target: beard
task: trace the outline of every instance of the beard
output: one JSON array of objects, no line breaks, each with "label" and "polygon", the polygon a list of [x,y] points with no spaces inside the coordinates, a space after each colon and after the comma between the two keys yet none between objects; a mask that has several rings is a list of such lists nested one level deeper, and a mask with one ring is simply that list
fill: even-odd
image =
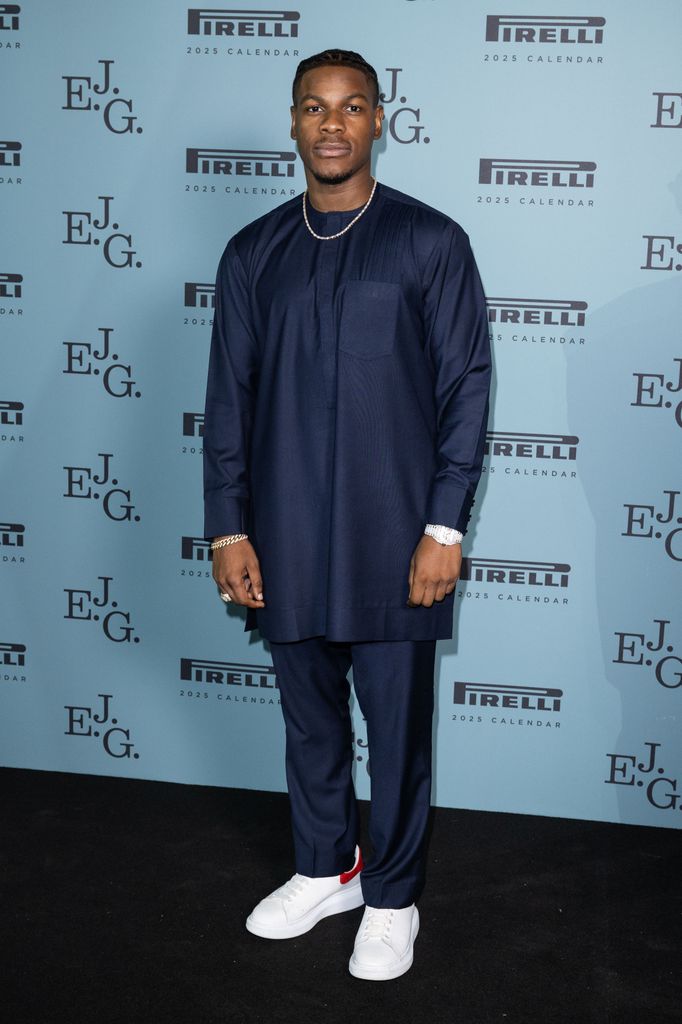
[{"label": "beard", "polygon": [[347,170],[347,171],[329,175],[321,174],[317,172],[311,167],[310,170],[314,177],[319,183],[327,185],[333,185],[340,184],[350,179],[355,172],[356,169]]}]

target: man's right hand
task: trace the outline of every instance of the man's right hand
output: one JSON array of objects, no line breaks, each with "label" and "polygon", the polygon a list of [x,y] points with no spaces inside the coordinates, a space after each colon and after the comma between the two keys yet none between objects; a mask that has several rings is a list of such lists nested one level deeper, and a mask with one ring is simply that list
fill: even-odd
[{"label": "man's right hand", "polygon": [[220,592],[229,594],[231,600],[237,604],[252,608],[264,607],[261,572],[258,558],[249,539],[245,539],[214,549],[212,555],[212,574]]}]

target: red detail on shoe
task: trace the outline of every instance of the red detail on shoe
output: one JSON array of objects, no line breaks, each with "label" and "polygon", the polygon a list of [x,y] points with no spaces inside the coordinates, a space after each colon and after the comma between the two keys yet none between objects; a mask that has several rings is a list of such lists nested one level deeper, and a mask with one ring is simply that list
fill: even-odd
[{"label": "red detail on shoe", "polygon": [[358,855],[356,863],[350,871],[341,873],[339,877],[340,884],[346,884],[361,871],[364,866],[360,849],[358,847]]}]

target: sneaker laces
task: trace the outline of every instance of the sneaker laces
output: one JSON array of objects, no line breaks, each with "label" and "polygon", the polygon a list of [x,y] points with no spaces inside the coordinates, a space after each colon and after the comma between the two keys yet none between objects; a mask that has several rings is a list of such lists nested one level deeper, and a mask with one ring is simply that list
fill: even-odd
[{"label": "sneaker laces", "polygon": [[366,907],[366,917],[363,931],[366,938],[384,937],[388,936],[393,919],[394,910],[386,908],[376,908]]},{"label": "sneaker laces", "polygon": [[309,877],[296,873],[292,877],[277,890],[277,896],[286,900],[290,901],[300,894],[310,881]]}]

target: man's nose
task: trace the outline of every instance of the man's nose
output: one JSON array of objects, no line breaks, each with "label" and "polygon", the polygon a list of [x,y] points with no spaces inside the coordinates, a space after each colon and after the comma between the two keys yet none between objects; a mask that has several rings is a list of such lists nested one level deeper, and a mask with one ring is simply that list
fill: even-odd
[{"label": "man's nose", "polygon": [[322,130],[329,132],[337,132],[343,130],[343,118],[333,112],[329,112],[322,118],[321,125]]}]

